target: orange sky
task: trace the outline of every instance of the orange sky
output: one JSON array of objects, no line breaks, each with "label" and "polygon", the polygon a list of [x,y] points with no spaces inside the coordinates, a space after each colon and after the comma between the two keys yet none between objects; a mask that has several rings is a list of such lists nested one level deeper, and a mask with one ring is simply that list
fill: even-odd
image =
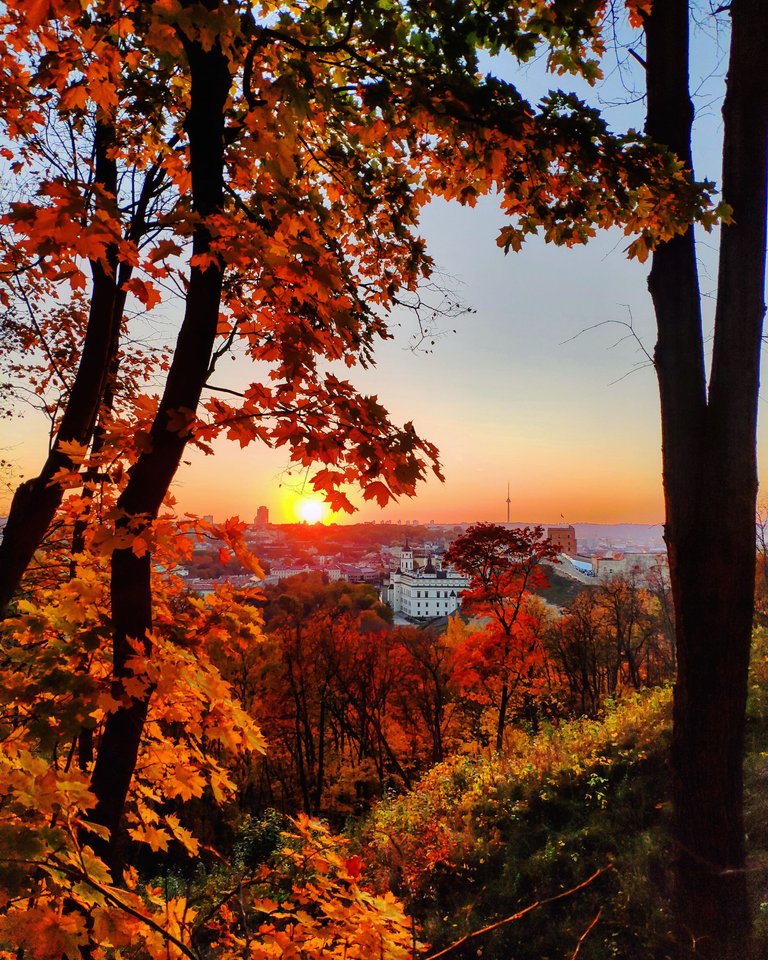
[{"label": "orange sky", "polygon": [[[363,504],[352,520],[499,521],[506,519],[506,493],[509,480],[512,520],[531,522],[622,522],[659,523],[663,518],[657,388],[654,374],[635,340],[625,338],[626,330],[606,321],[626,320],[630,307],[636,331],[650,351],[653,343],[653,319],[644,266],[625,261],[622,237],[600,236],[587,249],[557,250],[533,241],[522,253],[504,258],[493,241],[499,218],[490,200],[473,211],[440,204],[429,210],[424,224],[440,267],[452,275],[464,301],[478,312],[455,323],[456,331],[438,341],[431,355],[408,350],[409,320],[378,351],[378,367],[353,375],[361,390],[377,394],[398,423],[412,419],[418,432],[440,448],[446,482],[421,485],[417,497],[381,510],[374,504]],[[181,511],[252,520],[259,505],[266,504],[275,523],[299,520],[296,503],[303,477],[286,474],[287,452],[255,447],[241,450],[238,444],[221,439],[213,457],[191,452],[173,487]],[[42,422],[31,419],[3,425],[3,455],[29,475],[42,463],[47,439]],[[239,363],[232,365],[231,384],[242,386],[251,370]]]}]

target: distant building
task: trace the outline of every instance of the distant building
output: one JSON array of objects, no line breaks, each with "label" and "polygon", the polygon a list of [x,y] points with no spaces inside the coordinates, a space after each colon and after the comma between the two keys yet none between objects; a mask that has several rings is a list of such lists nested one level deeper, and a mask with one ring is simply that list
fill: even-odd
[{"label": "distant building", "polygon": [[[594,558],[590,556],[580,556],[569,556],[568,560],[571,566],[584,575],[594,577],[596,574],[593,562]],[[567,570],[567,565],[562,565],[557,569],[562,569]]]},{"label": "distant building", "polygon": [[574,526],[567,526],[549,527],[547,530],[547,536],[558,551],[572,557],[577,555],[577,545],[576,534]]},{"label": "distant building", "polygon": [[385,581],[382,588],[382,599],[392,607],[393,611],[417,619],[431,619],[450,615],[458,609],[461,595],[468,586],[469,579],[451,570],[437,569],[430,557],[423,566],[415,565],[413,551],[404,547],[400,553],[400,565]]},{"label": "distant building", "polygon": [[307,574],[318,571],[307,563],[301,566],[282,566],[274,565],[266,579],[267,583],[272,584],[302,574]]},{"label": "distant building", "polygon": [[627,576],[632,575],[641,581],[652,579],[657,575],[668,579],[669,567],[667,555],[663,552],[645,553],[625,552],[604,556],[596,556],[592,558],[593,571],[597,579],[604,581],[616,576]]},{"label": "distant building", "polygon": [[258,507],[255,520],[255,524],[258,526],[267,526],[269,522],[269,512],[266,506],[263,505]]}]

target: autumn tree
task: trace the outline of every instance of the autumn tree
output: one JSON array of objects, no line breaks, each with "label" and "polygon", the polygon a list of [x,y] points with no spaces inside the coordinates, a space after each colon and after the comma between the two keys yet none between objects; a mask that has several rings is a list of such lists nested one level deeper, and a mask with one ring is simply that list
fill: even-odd
[{"label": "autumn tree", "polygon": [[567,689],[567,701],[576,714],[597,715],[607,699],[625,691],[661,683],[671,678],[674,670],[674,649],[669,638],[665,614],[658,600],[631,575],[612,578],[605,583],[585,590],[547,627],[545,641],[555,669]]},{"label": "autumn tree", "polygon": [[603,618],[602,611],[595,591],[589,590],[581,593],[547,632],[547,644],[555,664],[564,682],[572,708],[578,715],[596,716],[609,691],[609,666],[602,628]]},{"label": "autumn tree", "polygon": [[[662,236],[678,228],[657,201],[676,168],[635,135],[615,139],[598,116],[571,97],[554,94],[535,109],[513,87],[479,71],[478,49],[509,49],[522,61],[544,47],[553,70],[574,70],[595,77],[600,3],[569,7],[547,2],[520,9],[501,4],[438,12],[423,4],[278,7],[220,6],[212,0],[129,5],[124,16],[98,1],[89,6],[59,1],[8,5],[2,22],[8,131],[22,155],[45,119],[29,107],[39,89],[69,121],[75,133],[96,138],[101,174],[44,184],[41,200],[13,210],[7,225],[27,258],[18,268],[37,266],[82,289],[81,259],[92,260],[92,305],[109,301],[99,313],[99,343],[77,440],[61,434],[55,461],[25,493],[48,504],[28,527],[8,522],[9,598],[64,486],[81,483],[85,471],[96,470],[107,496],[91,542],[111,557],[114,706],[103,726],[92,774],[96,821],[116,837],[155,684],[140,677],[152,664],[152,556],[157,516],[189,442],[204,446],[222,432],[239,441],[283,446],[301,467],[321,463],[311,482],[338,508],[351,506],[344,487],[355,482],[381,503],[406,492],[437,463],[436,451],[408,425],[395,427],[377,398],[363,396],[328,363],[369,364],[377,338],[388,336],[386,315],[397,306],[421,304],[417,291],[433,266],[416,231],[419,211],[433,193],[468,202],[489,189],[503,189],[507,209],[520,212],[520,224],[505,231],[504,242],[513,246],[538,225],[565,242],[586,235],[584,212],[603,202],[602,222],[640,225],[650,205]],[[159,283],[179,288],[184,313],[160,398],[131,397],[130,416],[111,420],[89,460],[87,443],[109,377],[122,295],[128,290],[148,307],[162,298]],[[114,167],[157,172],[172,194],[154,219],[146,246],[124,229]],[[241,349],[267,373],[240,392],[215,382],[216,363],[231,349]],[[683,182],[681,207],[693,215],[704,209],[705,193]],[[121,263],[141,265],[142,277],[120,282]],[[45,224],[58,223],[62,245],[47,245]],[[27,544],[17,558],[11,549],[15,530]],[[582,190],[574,197],[572,173],[583,167]]]},{"label": "autumn tree", "polygon": [[8,4],[0,22],[0,46],[9,84],[4,88],[4,156],[15,179],[15,189],[7,194],[1,235],[4,267],[0,274],[0,294],[6,313],[3,332],[16,349],[2,360],[9,389],[19,388],[39,402],[50,419],[51,445],[38,475],[22,483],[15,492],[0,545],[0,611],[6,607],[53,519],[72,474],[76,474],[105,409],[112,408],[122,385],[136,389],[145,377],[151,354],[120,349],[126,307],[152,307],[158,294],[146,277],[163,275],[163,268],[141,252],[147,236],[160,234],[169,180],[167,164],[177,138],[164,136],[162,125],[163,102],[169,95],[167,87],[133,119],[123,107],[138,96],[149,64],[125,34],[130,20],[107,8],[94,17],[66,3],[49,10],[43,5]]},{"label": "autumn tree", "polygon": [[[766,143],[768,136],[768,84],[764,68],[768,51],[768,7],[760,0],[736,0],[728,5],[731,22],[730,57],[723,113],[722,197],[732,212],[721,228],[715,324],[710,373],[706,371],[694,227],[655,249],[649,281],[659,331],[654,360],[660,388],[667,543],[674,601],[678,665],[674,707],[673,763],[678,905],[681,925],[697,952],[706,957],[742,956],[748,951],[749,921],[745,864],[742,767],[748,665],[754,607],[757,401],[764,306],[766,229]],[[692,169],[691,128],[694,114],[689,86],[689,4],[684,0],[644,4],[642,19],[646,37],[647,133],[671,148],[687,168]]]},{"label": "autumn tree", "polygon": [[[23,156],[44,125],[35,101],[46,98],[93,148],[85,176],[42,178],[39,154],[32,172],[43,192],[33,201],[10,211],[6,225],[24,257],[11,268],[83,289],[83,261],[90,263],[90,295],[77,323],[87,332],[96,313],[94,350],[72,359],[90,371],[75,430],[59,423],[54,459],[20,497],[18,518],[34,513],[35,523],[9,522],[4,602],[11,596],[65,488],[96,471],[106,494],[83,545],[110,558],[110,618],[100,621],[98,638],[111,629],[111,685],[89,780],[96,802],[89,818],[92,841],[119,874],[117,838],[136,764],[152,726],[151,701],[171,705],[168,646],[158,636],[151,574],[162,525],[158,515],[189,443],[205,447],[217,435],[283,447],[301,467],[321,464],[311,481],[337,507],[350,507],[346,486],[358,482],[365,497],[385,503],[413,487],[437,462],[436,449],[419,438],[411,424],[396,428],[377,398],[362,396],[333,364],[370,364],[377,339],[388,336],[387,314],[405,303],[419,307],[418,289],[433,267],[417,231],[419,210],[434,193],[472,203],[480,193],[499,188],[518,222],[505,230],[502,243],[514,247],[540,225],[551,238],[571,242],[591,234],[591,217],[642,231],[650,217],[653,234],[666,238],[706,208],[706,193],[682,176],[672,157],[635,135],[615,138],[596,114],[574,98],[556,92],[535,108],[512,86],[480,72],[478,50],[509,51],[523,61],[545,48],[552,69],[596,76],[601,3],[540,2],[513,7],[497,2],[437,9],[431,4],[372,3],[281,6],[169,0],[149,5],[47,1],[5,4],[2,21],[2,92],[7,133]],[[98,450],[88,447],[113,366],[122,293],[130,292],[148,308],[170,289],[178,288],[183,317],[160,397],[131,394],[126,413],[107,419]],[[157,172],[173,198],[157,212],[146,247],[130,234],[115,167]],[[239,390],[216,381],[217,362],[233,348],[255,361],[254,382]],[[85,820],[81,814],[67,841],[82,851]],[[680,200],[672,214],[662,201],[673,185]],[[119,271],[138,264],[143,274],[126,283]],[[24,552],[12,553],[14,537],[24,540]]]},{"label": "autumn tree", "polygon": [[292,779],[298,784],[299,802],[307,812],[316,813],[322,808],[327,780],[338,780],[343,766],[357,766],[366,760],[374,763],[381,781],[387,761],[381,744],[389,748],[384,721],[388,699],[395,681],[388,666],[389,645],[382,633],[388,631],[387,612],[370,585],[354,585],[341,581],[324,583],[320,575],[302,575],[289,578],[267,592],[266,621],[268,635],[272,642],[269,662],[264,665],[268,682],[260,684],[258,712],[272,739],[278,741],[289,758]]},{"label": "autumn tree", "polygon": [[440,763],[446,756],[446,739],[456,712],[456,661],[462,654],[452,642],[451,632],[400,626],[394,633],[392,641],[400,651],[403,668],[395,692],[403,717],[403,727],[411,737],[419,727],[411,715],[415,711],[421,718],[430,742],[429,760],[433,763]]},{"label": "autumn tree", "polygon": [[502,750],[511,696],[522,677],[532,647],[538,644],[524,630],[525,604],[532,591],[546,585],[546,575],[542,565],[545,560],[556,560],[557,553],[541,527],[512,529],[493,524],[476,524],[453,541],[446,555],[446,562],[470,578],[469,588],[462,594],[462,610],[474,616],[489,618],[482,658],[499,683],[495,744],[498,751]]},{"label": "autumn tree", "polygon": [[[714,12],[731,17],[730,53],[723,113],[722,200],[716,212],[722,215],[714,334],[709,372],[706,363],[694,223],[710,227],[713,221],[695,210],[683,182],[693,184],[692,128],[694,113],[689,81],[691,4],[686,0],[626,0],[631,24],[645,31],[646,55],[642,59],[647,85],[646,132],[677,171],[643,208],[645,218],[624,222],[625,233],[640,232],[627,250],[644,260],[653,250],[649,286],[656,314],[658,337],[653,358],[660,389],[667,546],[675,616],[677,655],[673,757],[677,895],[681,939],[703,957],[741,956],[748,948],[750,923],[746,887],[742,766],[747,673],[754,606],[756,463],[756,423],[760,353],[764,308],[766,225],[766,134],[768,130],[768,94],[764,65],[768,51],[768,7],[760,0],[735,0]],[[612,194],[587,192],[583,231],[547,230],[546,239],[567,243],[587,240],[594,223],[605,227],[604,211],[623,199],[624,187]],[[507,249],[518,249],[531,204],[505,206],[517,221],[502,231],[498,242]],[[649,166],[638,189],[656,191],[661,182]],[[581,195],[579,183],[569,199]]]}]

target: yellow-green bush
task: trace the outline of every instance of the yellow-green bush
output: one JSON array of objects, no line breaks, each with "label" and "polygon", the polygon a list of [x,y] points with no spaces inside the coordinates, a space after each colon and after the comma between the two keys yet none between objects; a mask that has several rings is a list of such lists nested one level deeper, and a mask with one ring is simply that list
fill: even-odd
[{"label": "yellow-green bush", "polygon": [[[665,758],[671,719],[671,691],[661,687],[609,703],[602,718],[573,720],[550,726],[533,735],[517,731],[503,756],[458,756],[433,768],[411,793],[379,804],[369,828],[370,853],[383,881],[391,884],[425,925],[425,937],[438,946],[586,879],[596,868],[610,864],[612,868],[589,889],[473,945],[467,957],[482,946],[487,957],[536,958],[570,956],[579,937],[601,906],[602,920],[581,947],[580,956],[590,958],[659,956],[648,952],[653,938],[657,952],[666,935],[665,896],[665,860],[658,829],[666,814],[667,774]],[[648,898],[648,874],[662,896]]]}]

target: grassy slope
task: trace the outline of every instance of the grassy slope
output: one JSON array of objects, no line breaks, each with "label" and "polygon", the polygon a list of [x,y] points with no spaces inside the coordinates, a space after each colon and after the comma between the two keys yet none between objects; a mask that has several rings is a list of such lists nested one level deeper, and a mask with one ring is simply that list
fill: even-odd
[{"label": "grassy slope", "polygon": [[[551,960],[571,957],[587,927],[600,917],[578,948],[579,960],[660,960],[673,954],[669,915],[671,854],[665,836],[669,810],[669,777],[666,757],[670,725],[670,690],[656,690],[611,706],[603,721],[572,721],[530,737],[520,733],[503,758],[458,756],[432,770],[412,794],[380,804],[369,829],[375,869],[405,899],[424,926],[424,937],[437,949],[541,899],[570,888],[604,865],[611,868],[579,894],[533,911],[524,918],[474,941],[450,955],[454,958],[484,957],[502,960]],[[768,644],[759,636],[754,661],[747,761],[747,814],[757,933],[763,943],[768,942],[768,909],[764,865],[768,858]]]},{"label": "grassy slope", "polygon": [[548,582],[547,587],[534,591],[539,594],[550,603],[558,607],[563,608],[571,604],[582,592],[596,588],[597,582],[593,585],[586,584],[575,580],[559,572],[556,566],[548,566],[546,570]]}]

